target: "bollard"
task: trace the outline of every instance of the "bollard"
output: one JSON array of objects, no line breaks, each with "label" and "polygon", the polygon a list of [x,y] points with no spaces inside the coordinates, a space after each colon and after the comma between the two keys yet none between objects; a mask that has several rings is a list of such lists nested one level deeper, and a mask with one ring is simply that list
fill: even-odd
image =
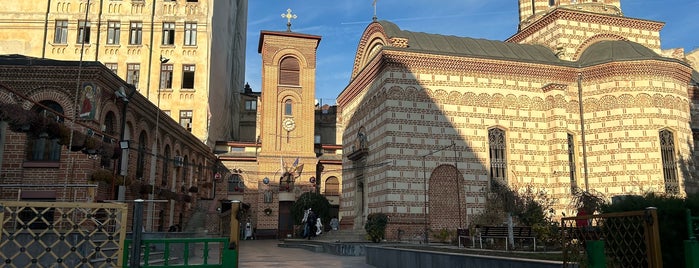
[{"label": "bollard", "polygon": [[695,239],[691,239],[689,240],[685,240],[684,243],[685,266],[685,267],[690,268],[699,268],[699,242]]},{"label": "bollard", "polygon": [[133,222],[132,226],[133,230],[132,234],[133,234],[131,246],[130,263],[130,267],[140,267],[141,243],[143,223],[143,199],[134,199],[134,205]]},{"label": "bollard", "polygon": [[604,240],[587,240],[586,243],[587,256],[588,266],[586,267],[593,268],[606,268],[606,262],[604,250]]}]

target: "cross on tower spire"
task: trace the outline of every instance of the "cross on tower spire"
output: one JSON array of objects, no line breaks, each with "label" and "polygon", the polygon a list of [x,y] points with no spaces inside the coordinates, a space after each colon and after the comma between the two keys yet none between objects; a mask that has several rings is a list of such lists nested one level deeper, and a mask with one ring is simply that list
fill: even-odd
[{"label": "cross on tower spire", "polygon": [[373,0],[373,5],[372,3],[374,10],[374,14],[372,20],[375,21],[377,20],[377,13],[376,8],[377,4],[377,0]]},{"label": "cross on tower spire", "polygon": [[291,32],[291,20],[297,18],[297,15],[295,14],[291,14],[292,10],[289,8],[288,10],[287,8],[287,13],[283,13],[282,12],[281,17],[287,19],[287,31],[290,32]]}]

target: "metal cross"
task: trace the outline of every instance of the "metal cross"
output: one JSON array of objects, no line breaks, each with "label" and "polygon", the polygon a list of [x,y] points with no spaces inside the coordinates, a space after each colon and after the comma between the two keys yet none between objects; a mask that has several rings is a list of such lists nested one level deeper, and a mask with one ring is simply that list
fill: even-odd
[{"label": "metal cross", "polygon": [[372,6],[373,4],[374,11],[374,15],[372,19],[374,21],[378,20],[377,19],[377,11],[376,13],[377,0],[374,0]]},{"label": "metal cross", "polygon": [[286,14],[282,13],[281,16],[283,18],[287,19],[287,31],[290,32],[291,30],[291,20],[297,18],[297,15],[290,12],[293,11],[289,8],[288,10],[287,8],[287,12]]}]

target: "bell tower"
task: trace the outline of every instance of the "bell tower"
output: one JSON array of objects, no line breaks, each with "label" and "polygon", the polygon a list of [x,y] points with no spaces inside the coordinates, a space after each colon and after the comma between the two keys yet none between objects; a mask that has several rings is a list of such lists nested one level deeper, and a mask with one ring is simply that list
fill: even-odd
[{"label": "bell tower", "polygon": [[317,48],[321,40],[320,36],[291,32],[291,20],[297,17],[289,10],[281,16],[288,21],[286,31],[260,31],[258,50],[262,58],[262,77],[261,93],[258,109],[258,124],[260,139],[260,147],[257,155],[258,179],[262,188],[270,189],[272,194],[267,206],[273,212],[270,217],[262,217],[269,221],[258,222],[258,228],[278,229],[280,238],[294,232],[290,211],[291,205],[301,194],[316,189],[310,181],[315,174],[315,165],[317,161],[314,149],[315,121],[315,80]]}]

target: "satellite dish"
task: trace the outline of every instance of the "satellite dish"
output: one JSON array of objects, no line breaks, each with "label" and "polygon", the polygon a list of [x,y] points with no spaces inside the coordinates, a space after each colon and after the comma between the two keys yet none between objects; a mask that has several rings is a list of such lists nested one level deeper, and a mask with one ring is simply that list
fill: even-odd
[{"label": "satellite dish", "polygon": [[263,183],[266,185],[269,184],[270,181],[268,177],[266,177],[263,179]]}]

